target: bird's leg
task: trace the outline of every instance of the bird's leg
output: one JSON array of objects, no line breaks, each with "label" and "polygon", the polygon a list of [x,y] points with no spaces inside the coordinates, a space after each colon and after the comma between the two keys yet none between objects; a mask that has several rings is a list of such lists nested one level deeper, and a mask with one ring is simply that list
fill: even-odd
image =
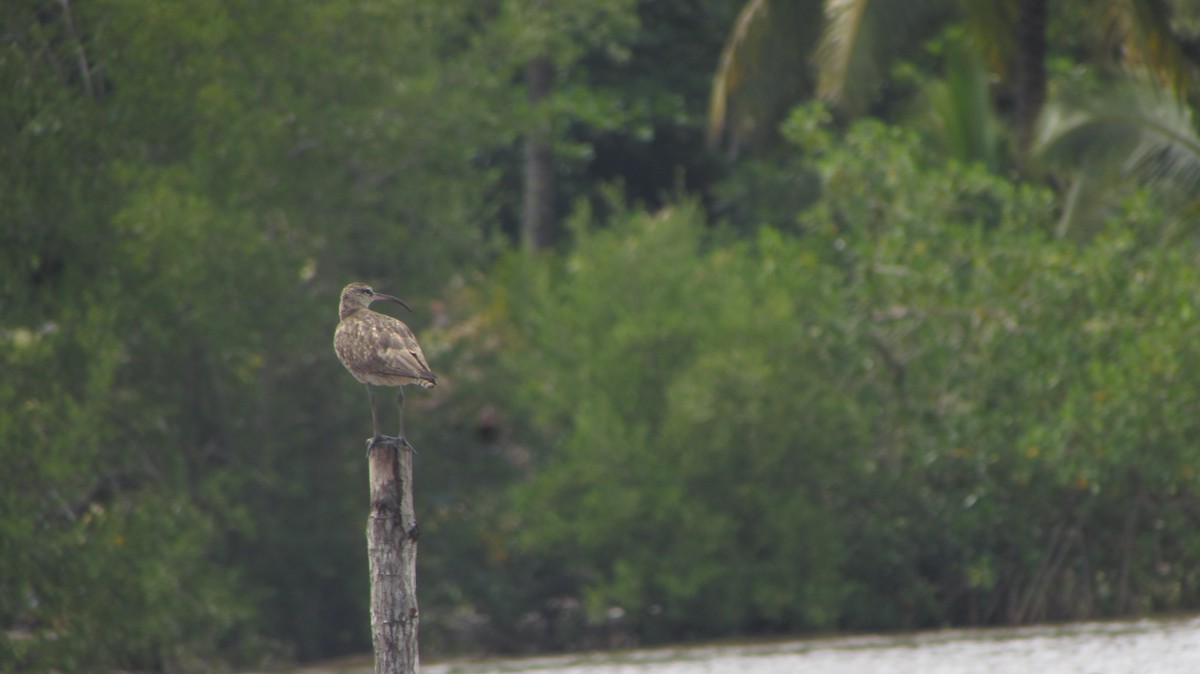
[{"label": "bird's leg", "polygon": [[383,444],[387,446],[393,446],[398,448],[407,446],[411,448],[403,437],[403,421],[401,417],[401,437],[393,437],[382,435],[379,430],[375,400],[374,390],[370,384],[365,384],[371,409],[373,432],[373,437],[367,440],[367,456],[370,457],[370,452],[376,445]]},{"label": "bird's leg", "polygon": [[405,436],[404,425],[404,400],[405,398],[402,385],[397,390],[396,400],[399,413],[399,433],[397,437],[398,446],[402,447],[406,447],[411,450],[415,450],[408,442]]},{"label": "bird's leg", "polygon": [[380,434],[378,425],[374,391],[370,384],[365,384],[368,395],[369,402],[371,410],[373,434],[372,438],[368,440],[368,456],[371,449],[377,444],[386,440],[386,438]]}]

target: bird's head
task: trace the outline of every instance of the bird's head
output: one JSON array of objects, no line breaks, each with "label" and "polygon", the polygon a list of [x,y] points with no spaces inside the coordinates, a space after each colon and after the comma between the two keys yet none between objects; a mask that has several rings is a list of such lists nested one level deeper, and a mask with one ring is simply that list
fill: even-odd
[{"label": "bird's head", "polygon": [[340,300],[339,315],[343,319],[356,311],[368,308],[373,301],[388,301],[396,303],[411,311],[410,307],[402,300],[393,296],[375,292],[370,286],[360,283],[351,283],[343,289]]}]

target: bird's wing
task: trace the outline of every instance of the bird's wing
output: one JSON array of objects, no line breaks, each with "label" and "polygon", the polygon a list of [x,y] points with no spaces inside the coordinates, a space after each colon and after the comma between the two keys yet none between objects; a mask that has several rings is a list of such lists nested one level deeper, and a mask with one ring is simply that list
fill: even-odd
[{"label": "bird's wing", "polygon": [[382,372],[436,382],[436,377],[429,366],[418,343],[410,329],[397,320],[382,337],[377,364]]},{"label": "bird's wing", "polygon": [[343,320],[335,332],[335,348],[339,357],[351,372],[398,376],[435,384],[436,377],[430,368],[411,330],[402,321],[380,314],[370,313],[351,320]]}]

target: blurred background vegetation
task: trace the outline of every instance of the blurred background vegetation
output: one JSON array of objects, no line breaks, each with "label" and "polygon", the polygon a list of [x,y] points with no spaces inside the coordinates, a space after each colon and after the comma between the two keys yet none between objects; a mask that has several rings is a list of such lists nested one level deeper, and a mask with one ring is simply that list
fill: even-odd
[{"label": "blurred background vegetation", "polygon": [[408,400],[417,458],[423,651],[427,654],[517,652],[817,630],[1008,624],[1200,609],[1200,134],[1200,8],[1184,0],[1093,1],[639,0],[254,0],[8,0],[0,9],[0,671],[194,671],[308,660],[369,649],[364,548],[366,399],[331,353],[337,293],[349,280],[369,281],[415,305],[411,320],[443,384]]}]

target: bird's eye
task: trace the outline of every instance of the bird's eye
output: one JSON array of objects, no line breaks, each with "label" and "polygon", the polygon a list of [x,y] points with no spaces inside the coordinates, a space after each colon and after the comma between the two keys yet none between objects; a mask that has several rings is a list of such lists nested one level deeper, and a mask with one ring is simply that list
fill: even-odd
[{"label": "bird's eye", "polygon": [[362,287],[363,288],[359,288],[359,292],[369,295],[372,294],[372,290],[370,288]]}]

